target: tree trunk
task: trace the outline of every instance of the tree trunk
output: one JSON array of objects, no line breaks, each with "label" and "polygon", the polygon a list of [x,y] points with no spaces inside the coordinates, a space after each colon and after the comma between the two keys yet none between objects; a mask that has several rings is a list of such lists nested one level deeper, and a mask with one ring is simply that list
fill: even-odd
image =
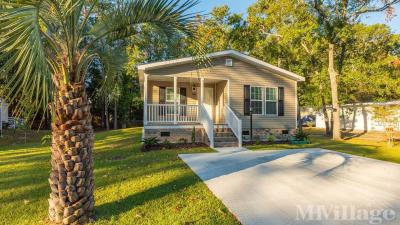
[{"label": "tree trunk", "polygon": [[[102,128],[106,128],[105,117],[105,107],[100,107],[101,109],[101,116]],[[106,100],[104,99],[103,99],[104,101]],[[102,101],[101,104],[103,103]]]},{"label": "tree trunk", "polygon": [[331,131],[330,133],[330,127],[329,118],[326,105],[325,97],[322,94],[321,96],[322,106],[322,110],[324,117],[325,127],[325,129],[326,127],[325,132],[327,136],[330,135]]},{"label": "tree trunk", "polygon": [[334,68],[334,44],[329,44],[329,67],[328,71],[329,73],[331,86],[332,106],[332,120],[333,124],[332,129],[332,139],[335,140],[341,140],[340,127],[339,107],[338,102],[338,97],[337,78],[338,74]]},{"label": "tree trunk", "polygon": [[114,116],[114,122],[113,120],[114,124],[114,129],[118,129],[118,125],[117,114],[117,100],[115,100],[114,105],[114,114],[113,118]]},{"label": "tree trunk", "polygon": [[352,105],[354,105],[353,112],[353,116],[352,120],[351,131],[354,131],[355,127],[356,117],[357,119],[357,113],[358,109],[355,103]]},{"label": "tree trunk", "polygon": [[92,150],[94,138],[93,139],[92,117],[90,111],[90,107],[83,85],[74,85],[62,88],[58,92],[56,98],[55,116],[52,122],[52,130],[51,163],[52,167],[49,180],[51,191],[49,201],[49,217],[51,221],[55,223],[72,224],[82,224],[88,222],[93,215],[94,201],[93,193],[94,187]]},{"label": "tree trunk", "polygon": [[366,109],[364,105],[362,103],[361,108],[362,106],[363,123],[364,129],[364,133],[367,133],[368,131],[368,114]]},{"label": "tree trunk", "polygon": [[302,125],[302,121],[301,114],[299,101],[297,96],[297,125],[298,129],[302,131],[303,129]]},{"label": "tree trunk", "polygon": [[105,125],[107,130],[110,130],[109,117],[108,106],[108,102],[106,98],[105,105]]}]

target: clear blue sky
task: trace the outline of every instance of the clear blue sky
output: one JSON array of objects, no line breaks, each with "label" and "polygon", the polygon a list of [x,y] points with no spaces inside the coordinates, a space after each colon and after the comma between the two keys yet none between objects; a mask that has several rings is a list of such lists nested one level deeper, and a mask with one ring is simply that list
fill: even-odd
[{"label": "clear blue sky", "polygon": [[[201,2],[197,7],[196,11],[201,11],[204,13],[209,13],[212,9],[212,8],[216,6],[227,5],[230,7],[232,12],[237,13],[241,13],[246,14],[248,7],[257,0],[200,0]],[[368,14],[362,17],[362,22],[367,24],[382,23],[388,24],[395,33],[400,33],[400,3],[395,7],[397,16],[389,22],[386,22],[384,13],[378,13]]]}]

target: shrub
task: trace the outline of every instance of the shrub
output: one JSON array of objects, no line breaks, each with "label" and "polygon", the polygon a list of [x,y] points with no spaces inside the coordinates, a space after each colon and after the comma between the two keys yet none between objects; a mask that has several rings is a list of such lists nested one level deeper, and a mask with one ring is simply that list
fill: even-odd
[{"label": "shrub", "polygon": [[191,136],[191,140],[193,144],[196,142],[196,132],[195,127],[193,127]]},{"label": "shrub", "polygon": [[297,129],[295,135],[295,139],[299,141],[304,141],[309,140],[309,134],[304,132],[303,130],[299,129]]},{"label": "shrub", "polygon": [[152,138],[147,138],[143,139],[143,150],[149,150],[151,147],[159,144],[159,139],[158,139],[155,137],[150,137]]},{"label": "shrub", "polygon": [[256,136],[254,137],[255,143],[256,145],[260,145],[261,144],[261,140],[260,136]]},{"label": "shrub", "polygon": [[172,143],[166,139],[165,139],[162,144],[163,144],[164,147],[168,149],[172,149]]},{"label": "shrub", "polygon": [[270,143],[274,143],[276,138],[275,137],[274,135],[270,134],[267,136],[267,141]]},{"label": "shrub", "polygon": [[179,143],[183,144],[187,144],[188,142],[189,141],[185,138],[180,138],[179,141]]}]

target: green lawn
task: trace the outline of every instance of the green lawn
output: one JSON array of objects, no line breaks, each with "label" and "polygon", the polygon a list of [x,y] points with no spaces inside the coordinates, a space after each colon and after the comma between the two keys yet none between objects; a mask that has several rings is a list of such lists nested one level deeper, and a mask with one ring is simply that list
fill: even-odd
[{"label": "green lawn", "polygon": [[[95,174],[96,224],[238,224],[236,219],[216,197],[208,190],[206,185],[176,156],[180,153],[209,152],[209,148],[200,148],[189,150],[171,150],[143,153],[139,151],[141,132],[140,128],[113,131],[96,133],[96,139],[94,155],[95,161]],[[0,224],[47,224],[47,199],[49,192],[47,180],[50,169],[50,148],[42,145],[38,141],[25,144],[10,145],[9,141],[2,139],[0,145]]]},{"label": "green lawn", "polygon": [[386,140],[377,140],[374,138],[374,134],[367,134],[364,136],[357,137],[341,141],[333,141],[328,137],[323,136],[318,134],[315,130],[308,130],[307,132],[314,134],[310,136],[311,144],[300,145],[282,144],[267,144],[263,145],[245,146],[249,149],[254,150],[268,150],[287,149],[310,148],[322,148],[366,157],[398,163],[400,163],[400,144],[397,143],[394,147],[388,147]]}]

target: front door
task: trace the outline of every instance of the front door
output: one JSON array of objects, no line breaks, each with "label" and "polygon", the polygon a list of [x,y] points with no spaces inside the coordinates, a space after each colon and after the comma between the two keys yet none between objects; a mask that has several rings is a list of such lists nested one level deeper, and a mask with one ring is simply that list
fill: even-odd
[{"label": "front door", "polygon": [[204,105],[209,115],[213,118],[213,114],[214,98],[214,90],[213,88],[209,88],[205,87],[204,90]]}]

